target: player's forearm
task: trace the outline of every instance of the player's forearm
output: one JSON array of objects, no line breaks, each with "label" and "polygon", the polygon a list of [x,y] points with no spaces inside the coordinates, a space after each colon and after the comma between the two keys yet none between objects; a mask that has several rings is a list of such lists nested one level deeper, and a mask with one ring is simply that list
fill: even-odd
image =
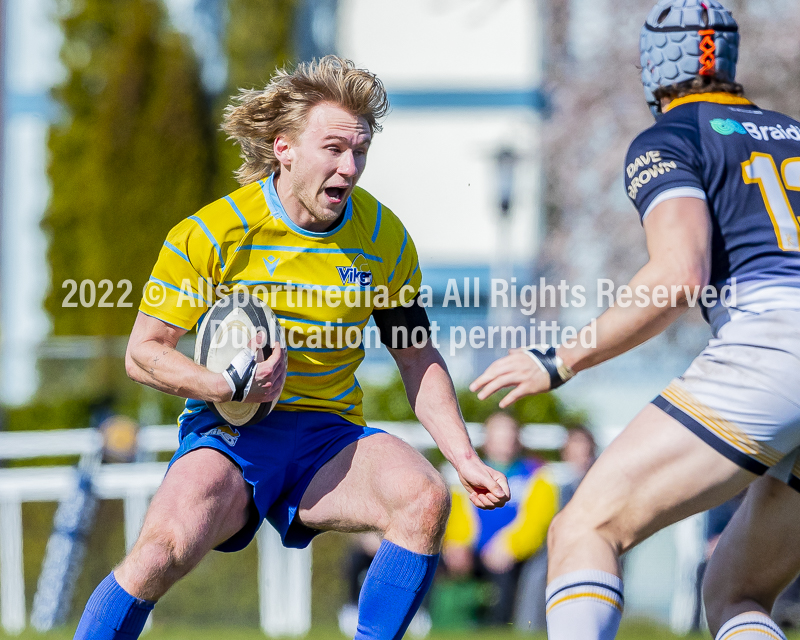
[{"label": "player's forearm", "polygon": [[196,364],[172,346],[152,340],[129,347],[126,357],[126,370],[131,379],[166,393],[180,397],[217,402],[229,400],[231,395],[230,388],[222,376]]},{"label": "player's forearm", "polygon": [[[703,284],[697,276],[673,271],[668,265],[649,262],[634,277],[628,285],[634,291],[648,292],[638,297],[627,307],[616,305],[607,310],[597,318],[595,327],[585,326],[574,344],[561,346],[557,353],[573,371],[578,372],[601,363],[634,348],[660,333],[688,309],[684,286],[690,291]],[[652,294],[659,285],[666,286],[669,296],[667,303],[657,297],[655,305]],[[673,286],[676,294],[673,298]]]},{"label": "player's forearm", "polygon": [[409,401],[417,417],[430,434],[445,457],[457,468],[461,461],[477,456],[471,443],[459,408],[453,384],[443,359],[436,349],[428,344],[421,348],[412,347],[402,350],[402,355],[396,355],[396,360],[405,386]]}]

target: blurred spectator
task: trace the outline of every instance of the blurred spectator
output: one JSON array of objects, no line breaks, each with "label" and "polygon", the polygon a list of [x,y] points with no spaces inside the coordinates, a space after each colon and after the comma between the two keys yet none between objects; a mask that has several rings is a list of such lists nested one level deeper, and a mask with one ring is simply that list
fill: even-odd
[{"label": "blurred spectator", "polygon": [[[545,629],[545,594],[547,579],[547,550],[544,548],[524,564],[521,571],[514,617],[515,626],[520,630],[533,632]],[[562,462],[558,478],[560,487],[559,510],[571,499],[581,481],[597,458],[597,446],[592,434],[586,427],[574,427],[568,431],[567,437],[560,453]]]},{"label": "blurred spectator", "polygon": [[111,415],[103,420],[98,427],[103,439],[103,462],[119,463],[132,462],[136,459],[138,448],[138,439],[139,425],[133,420],[125,416],[117,415]]},{"label": "blurred spectator", "polygon": [[496,625],[511,623],[521,565],[545,544],[548,527],[558,508],[559,490],[549,471],[541,461],[522,457],[522,448],[519,438],[519,424],[507,414],[497,412],[487,419],[483,452],[486,462],[507,475],[511,489],[511,500],[504,508],[491,511],[482,511],[474,507],[461,487],[453,487],[452,508],[444,540],[442,559],[448,575],[455,578],[475,578],[491,585],[490,594],[478,621],[485,624]]},{"label": "blurred spectator", "polygon": [[561,485],[561,492],[560,509],[572,498],[581,481],[595,461],[597,454],[596,442],[591,432],[586,427],[575,427],[568,431],[567,438],[561,450],[561,459],[565,464],[566,479]]}]

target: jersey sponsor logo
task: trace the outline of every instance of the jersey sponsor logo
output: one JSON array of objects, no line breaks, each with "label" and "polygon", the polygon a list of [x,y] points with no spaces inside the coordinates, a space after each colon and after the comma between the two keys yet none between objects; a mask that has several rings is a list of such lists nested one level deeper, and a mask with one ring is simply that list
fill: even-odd
[{"label": "jersey sponsor logo", "polygon": [[753,138],[760,141],[775,140],[789,140],[800,141],[800,128],[796,125],[791,125],[787,127],[777,124],[773,126],[763,125],[758,125],[752,122],[741,122],[731,119],[727,119],[718,118],[710,121],[711,128],[719,134],[727,136],[736,133],[744,135],[748,134]]},{"label": "jersey sponsor logo", "polygon": [[240,432],[238,430],[226,425],[221,425],[223,426],[216,427],[200,435],[203,436],[218,436],[222,438],[224,442],[230,446],[235,446],[240,436]]},{"label": "jersey sponsor logo", "polygon": [[372,276],[369,265],[366,259],[362,254],[358,254],[354,259],[350,266],[337,266],[336,268],[343,284],[344,285],[370,286],[372,282]]},{"label": "jersey sponsor logo", "polygon": [[731,119],[726,119],[718,118],[710,121],[710,125],[714,131],[722,135],[731,135],[734,133],[738,133],[742,135],[747,135],[747,131],[738,121]]},{"label": "jersey sponsor logo", "polygon": [[793,125],[784,128],[782,125],[778,124],[774,126],[760,126],[750,122],[744,122],[743,125],[749,135],[757,140],[789,140],[800,141],[800,127]]},{"label": "jersey sponsor logo", "polygon": [[639,156],[627,166],[626,170],[627,176],[630,181],[628,188],[628,194],[631,199],[635,199],[640,189],[651,181],[677,168],[677,164],[673,161],[663,161],[660,151],[650,151]]}]

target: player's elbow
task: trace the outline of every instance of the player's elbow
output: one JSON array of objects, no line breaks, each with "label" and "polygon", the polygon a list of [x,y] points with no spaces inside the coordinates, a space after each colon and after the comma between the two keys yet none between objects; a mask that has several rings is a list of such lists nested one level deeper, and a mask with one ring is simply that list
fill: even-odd
[{"label": "player's elbow", "polygon": [[126,349],[125,360],[125,367],[126,373],[130,379],[136,382],[142,382],[141,378],[142,370],[137,361],[134,354],[135,348],[133,344],[130,341]]},{"label": "player's elbow", "polygon": [[674,292],[674,296],[677,304],[682,305],[687,304],[689,300],[696,299],[699,293],[708,282],[708,276],[704,269],[697,267],[686,267],[676,271],[671,279],[671,288]]},{"label": "player's elbow", "polygon": [[685,306],[692,300],[696,300],[699,294],[708,283],[709,279],[708,270],[698,264],[672,264],[662,269],[659,279],[659,284],[665,285],[669,292],[669,298],[674,306]]}]

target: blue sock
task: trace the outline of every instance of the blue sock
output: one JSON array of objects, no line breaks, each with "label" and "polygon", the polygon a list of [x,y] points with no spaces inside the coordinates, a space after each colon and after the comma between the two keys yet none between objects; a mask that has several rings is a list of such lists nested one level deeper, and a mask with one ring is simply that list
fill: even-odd
[{"label": "blue sock", "polygon": [[134,640],[139,637],[148,617],[156,602],[136,598],[127,593],[117,582],[112,571],[100,584],[89,599],[74,636],[74,640]]},{"label": "blue sock", "polygon": [[358,626],[355,640],[400,640],[418,609],[431,584],[438,563],[439,555],[416,554],[384,539],[368,571],[359,598],[359,611]]}]

